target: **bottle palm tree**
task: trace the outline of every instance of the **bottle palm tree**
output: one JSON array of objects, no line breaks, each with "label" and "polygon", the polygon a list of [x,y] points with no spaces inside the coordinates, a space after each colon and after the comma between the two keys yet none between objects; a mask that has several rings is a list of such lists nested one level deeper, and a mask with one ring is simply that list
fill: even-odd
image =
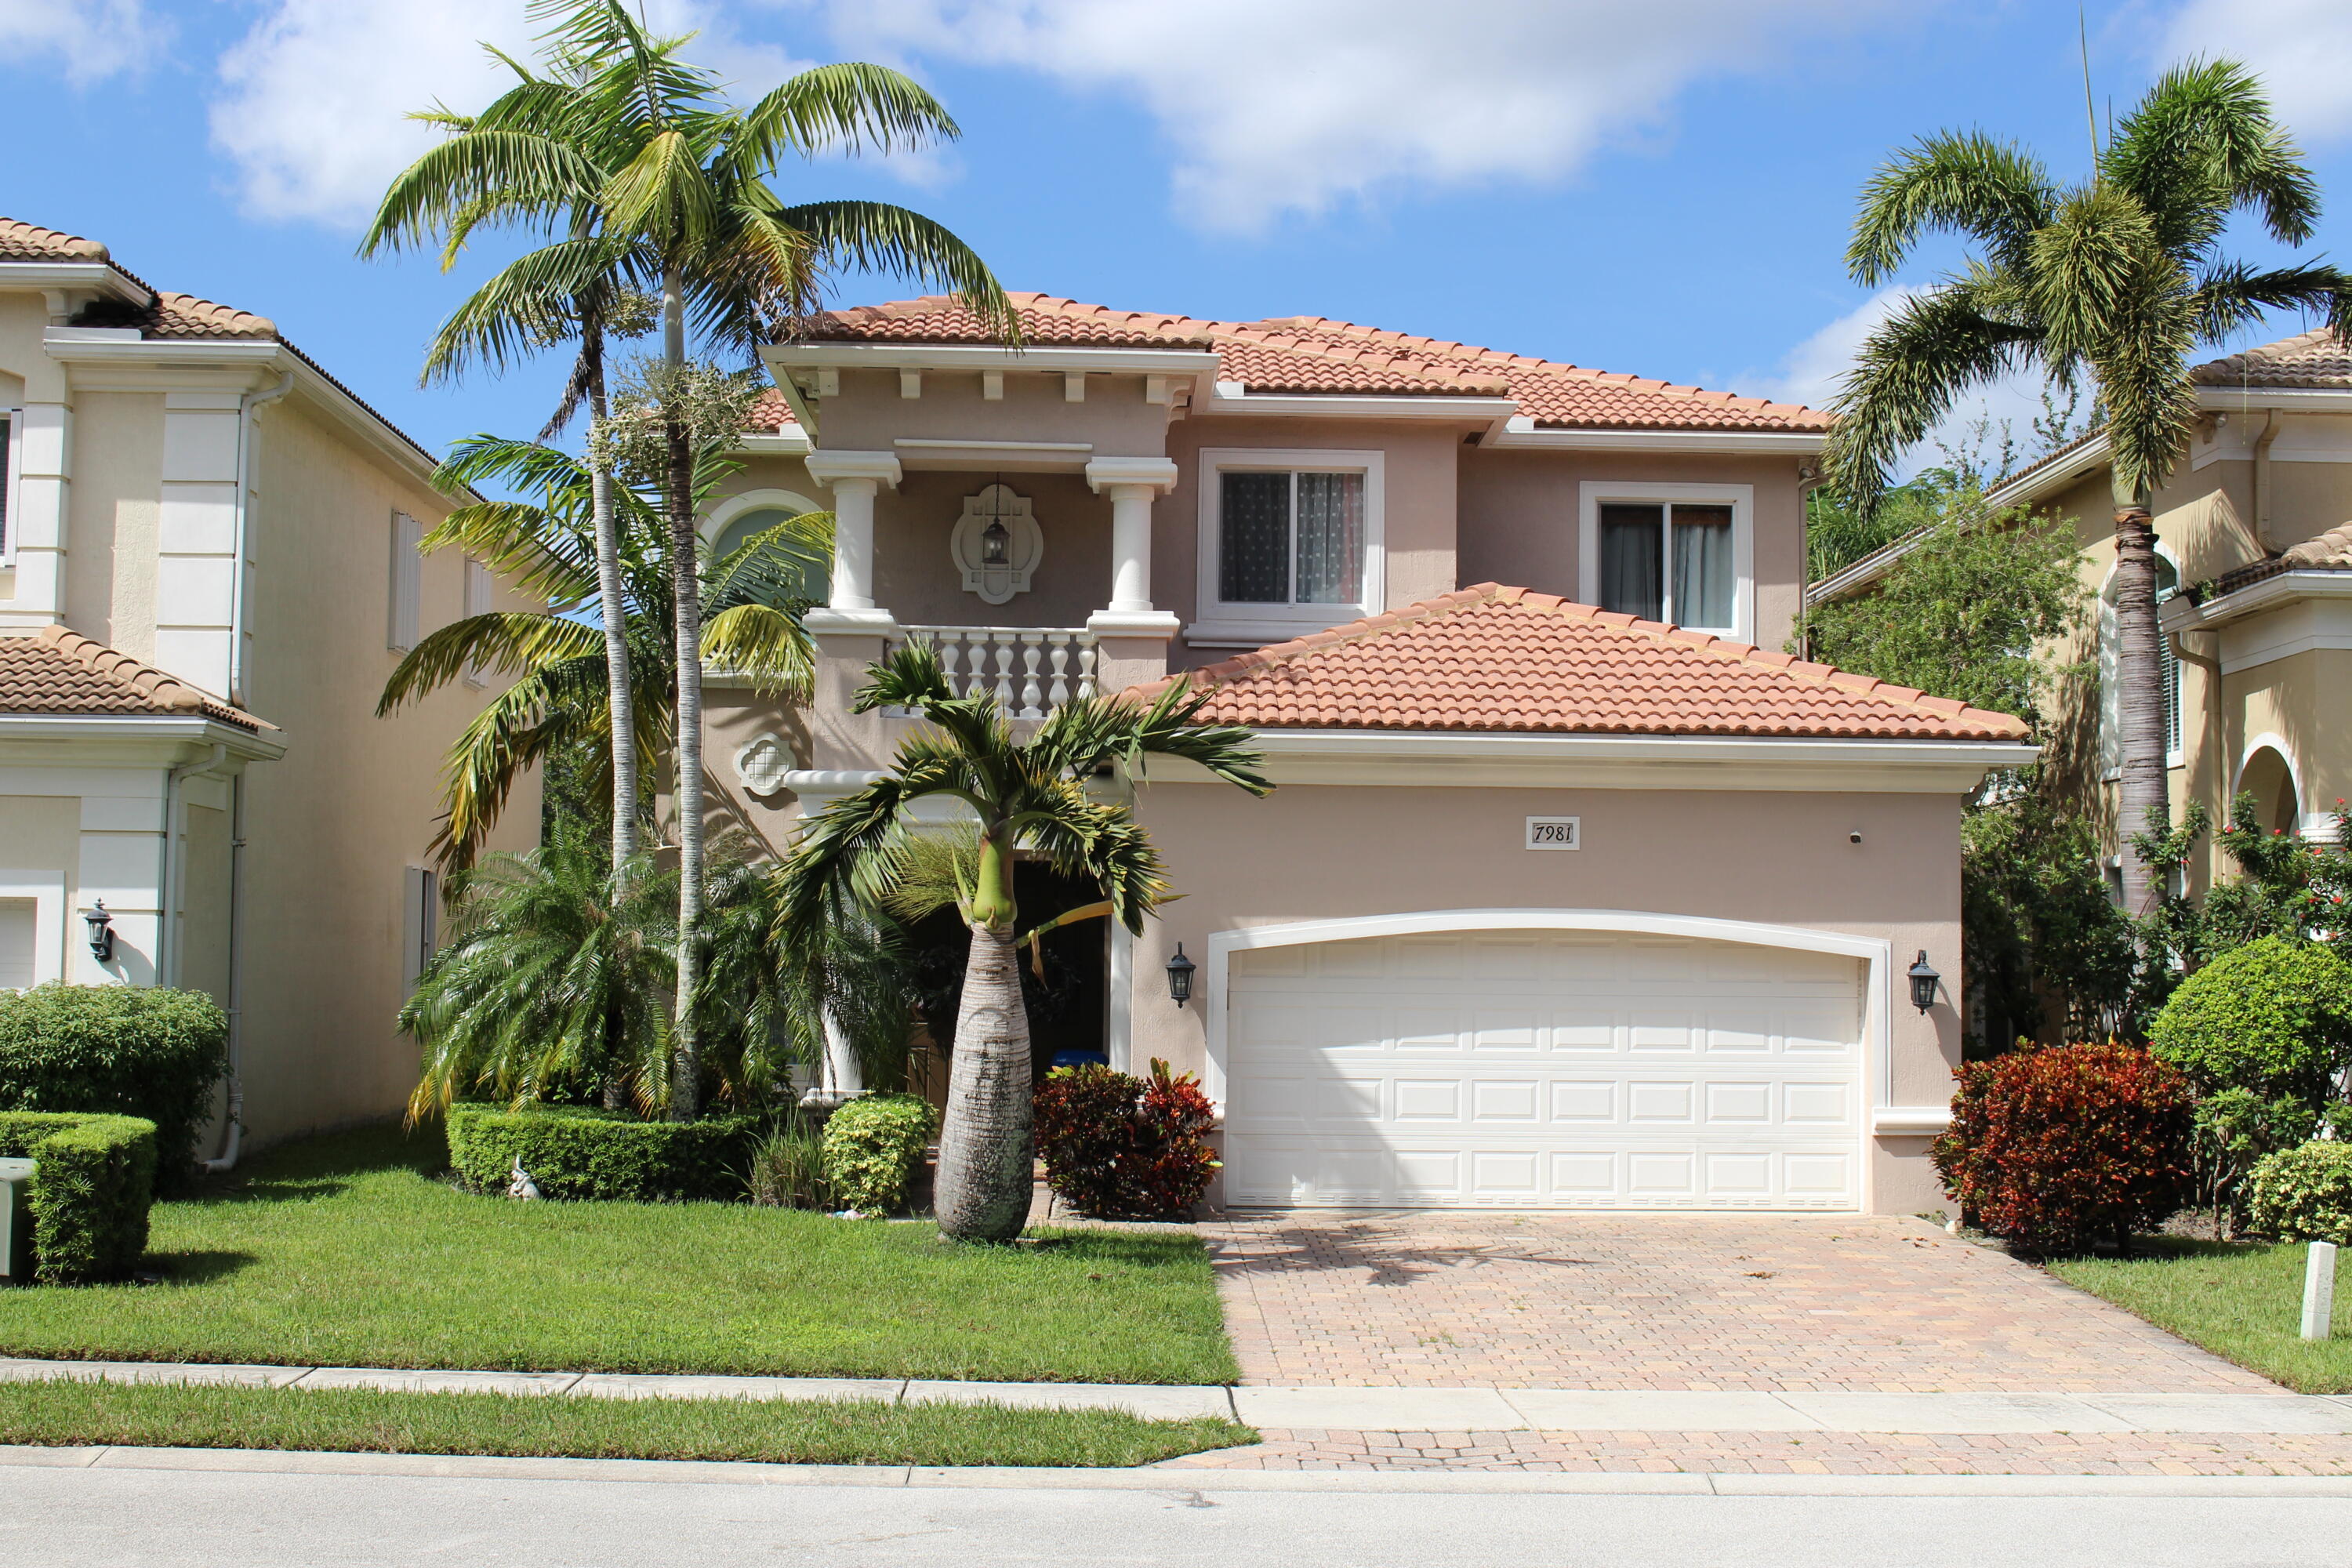
[{"label": "bottle palm tree", "polygon": [[[971,249],[938,223],[891,204],[849,201],[784,204],[765,183],[785,155],[918,146],[960,134],[954,121],[929,94],[898,72],[858,62],[816,67],[794,76],[744,110],[726,102],[717,77],[677,58],[684,40],[653,38],[617,0],[539,0],[539,13],[557,19],[551,35],[568,54],[600,63],[589,88],[635,147],[595,194],[605,242],[643,256],[659,284],[664,417],[669,456],[665,500],[673,560],[695,558],[694,437],[683,403],[689,308],[713,344],[749,352],[784,325],[814,312],[827,276],[845,265],[943,282],[1009,336],[1015,316],[997,280]],[[700,1073],[695,1010],[704,858],[701,678],[696,657],[702,610],[694,573],[673,573],[677,701],[677,779],[681,876],[672,1115],[694,1115]]]},{"label": "bottle palm tree", "polygon": [[[493,612],[461,618],[425,636],[394,668],[377,709],[384,715],[478,668],[520,677],[488,703],[455,742],[445,767],[443,821],[435,843],[445,868],[459,872],[472,864],[518,778],[551,752],[590,746],[609,756],[608,731],[625,713],[636,726],[635,752],[658,756],[669,750],[677,729],[668,539],[658,496],[627,483],[609,486],[622,612],[603,628],[582,623],[576,614],[600,595],[593,479],[583,458],[532,443],[481,436],[459,444],[435,478],[445,489],[491,484],[535,495],[528,501],[478,501],[456,508],[422,542],[426,549],[457,544],[550,605],[546,610]],[[698,547],[699,601],[710,609],[698,637],[702,659],[745,673],[761,690],[782,698],[805,696],[814,655],[800,620],[830,553],[831,515],[809,512],[762,531],[720,558]],[[602,643],[614,626],[627,642],[630,701],[614,703]],[[733,469],[719,451],[701,457],[699,489],[706,490]]]},{"label": "bottle palm tree", "polygon": [[[2161,828],[2168,818],[2152,500],[2186,447],[2197,405],[2189,377],[2192,350],[2256,321],[2266,307],[2320,311],[2341,338],[2352,342],[2352,275],[2317,262],[2260,269],[2221,255],[2220,243],[2231,215],[2247,210],[2283,245],[2307,242],[2319,211],[2317,186],[2252,76],[2234,61],[2196,61],[2167,73],[2099,147],[2089,180],[2062,188],[2028,153],[1975,133],[1939,133],[1898,154],[1866,184],[1846,258],[1853,279],[1870,288],[1889,279],[1926,233],[1953,233],[1978,248],[1966,268],[1906,300],[1867,337],[1838,399],[1824,466],[1830,482],[1859,506],[1874,505],[1885,489],[1892,463],[1928,434],[1963,393],[2029,366],[2068,389],[2090,380],[2109,447],[2115,526],[2121,823]],[[2128,847],[2124,857],[2126,908],[2137,912],[2150,901],[2148,868]]]},{"label": "bottle palm tree", "polygon": [[878,902],[902,864],[908,820],[917,802],[936,796],[961,802],[976,818],[980,842],[976,870],[960,902],[971,936],[953,1047],[937,1184],[937,1211],[942,1235],[960,1241],[1009,1241],[1025,1224],[1032,1187],[1032,1050],[1019,974],[1014,865],[1023,849],[1039,852],[1064,874],[1092,878],[1118,919],[1134,932],[1167,894],[1159,858],[1126,805],[1090,798],[1086,786],[1099,770],[1158,754],[1187,760],[1257,795],[1268,791],[1245,730],[1192,721],[1210,694],[1176,682],[1153,704],[1094,697],[1056,710],[1023,742],[989,696],[957,697],[929,646],[910,642],[875,668],[854,709],[913,708],[929,725],[901,742],[892,769],[875,783],[834,803],[806,828],[781,876],[779,941],[805,943],[836,920]]}]

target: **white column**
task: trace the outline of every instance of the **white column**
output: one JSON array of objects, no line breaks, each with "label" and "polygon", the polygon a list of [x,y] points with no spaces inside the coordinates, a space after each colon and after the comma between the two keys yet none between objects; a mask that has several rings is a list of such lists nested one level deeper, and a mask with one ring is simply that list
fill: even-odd
[{"label": "white column", "polygon": [[0,626],[37,627],[64,620],[68,551],[68,481],[71,444],[71,407],[62,404],[27,401],[20,412],[21,428],[17,431],[18,491],[5,523],[15,566],[14,597],[0,601]]},{"label": "white column", "polygon": [[1105,458],[1089,462],[1086,470],[1090,487],[1111,500],[1111,579],[1106,615],[1129,617],[1153,615],[1150,571],[1152,507],[1157,495],[1173,486],[1177,476],[1176,464],[1163,458]]},{"label": "white column", "polygon": [[901,466],[893,453],[820,451],[810,454],[805,463],[812,479],[829,486],[834,492],[835,540],[828,609],[810,618],[811,630],[843,629],[891,623],[890,615],[877,606],[874,591],[874,527],[877,497],[882,485],[897,486]]}]

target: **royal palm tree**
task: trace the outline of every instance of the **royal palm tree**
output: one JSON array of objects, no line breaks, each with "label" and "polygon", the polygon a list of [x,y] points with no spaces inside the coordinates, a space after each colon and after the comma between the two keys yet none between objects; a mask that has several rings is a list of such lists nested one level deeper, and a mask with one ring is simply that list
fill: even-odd
[{"label": "royal palm tree", "polygon": [[[576,617],[599,594],[592,475],[582,458],[535,444],[481,436],[460,443],[435,477],[445,489],[492,486],[520,490],[535,500],[475,502],[457,508],[422,542],[426,549],[457,544],[550,605],[544,611],[498,611],[461,618],[425,636],[396,667],[379,701],[383,715],[477,669],[520,677],[485,706],[454,744],[444,770],[444,819],[435,844],[445,868],[458,872],[472,864],[518,778],[551,752],[590,748],[609,757],[608,731],[620,712],[633,716],[637,752],[656,757],[670,752],[677,728],[668,535],[658,496],[635,484],[611,486],[622,608],[615,624],[627,641],[631,701],[612,702],[603,629]],[[809,512],[759,532],[720,558],[698,546],[699,601],[710,609],[698,637],[703,659],[748,674],[762,690],[785,699],[805,695],[814,657],[800,618],[830,552],[831,514]],[[734,470],[714,449],[698,465],[703,491]]]},{"label": "royal palm tree", "polygon": [[879,903],[902,864],[911,812],[919,801],[938,796],[961,803],[975,817],[980,841],[975,873],[959,902],[971,936],[954,1039],[937,1181],[937,1212],[942,1235],[959,1241],[1009,1241],[1025,1224],[1032,1187],[1032,1048],[1018,970],[1018,912],[1013,871],[1022,850],[1036,851],[1064,875],[1089,878],[1131,932],[1167,895],[1159,858],[1126,805],[1090,798],[1085,787],[1099,770],[1158,754],[1186,760],[1257,795],[1268,791],[1245,730],[1193,721],[1211,694],[1179,681],[1152,704],[1096,697],[1061,707],[1020,742],[991,697],[957,697],[929,646],[910,642],[877,667],[853,705],[859,713],[885,706],[914,709],[927,724],[900,742],[892,769],[873,784],[834,803],[806,828],[782,872],[779,941],[803,942],[847,913]]},{"label": "royal palm tree", "polygon": [[[2066,389],[2091,383],[2109,447],[2116,542],[2116,679],[2122,763],[2118,816],[2127,842],[2135,824],[2160,829],[2168,818],[2152,499],[2184,451],[2197,410],[2189,374],[2193,351],[2256,321],[2267,307],[2318,311],[2341,338],[2352,342],[2352,275],[2315,262],[2262,268],[2223,256],[2221,242],[2232,214],[2250,211],[2280,244],[2307,242],[2319,210],[2317,185],[2251,75],[2234,61],[2196,61],[2166,73],[2101,147],[2095,130],[2090,178],[2063,187],[2027,152],[1976,133],[1939,133],[1898,154],[1867,183],[1846,258],[1853,279],[1870,288],[1890,279],[1927,233],[1952,233],[1977,248],[1965,268],[1905,300],[1868,336],[1836,402],[1825,467],[1830,481],[1857,505],[1872,506],[1886,489],[1891,464],[1929,433],[1964,393],[2030,366]],[[2148,868],[2127,846],[2124,858],[2126,908],[2137,912],[2150,901]]]},{"label": "royal palm tree", "polygon": [[[637,258],[658,284],[664,382],[659,390],[669,457],[664,499],[674,560],[694,559],[696,439],[682,402],[690,310],[710,345],[745,352],[817,309],[826,279],[842,267],[881,269],[949,287],[1009,337],[1015,318],[1000,285],[973,251],[940,225],[900,206],[863,201],[782,202],[766,184],[785,156],[921,146],[960,134],[954,121],[929,94],[898,72],[858,62],[817,67],[794,76],[744,110],[728,103],[716,76],[678,58],[685,38],[654,38],[618,0],[537,0],[536,14],[552,20],[550,37],[566,57],[595,63],[585,89],[599,105],[614,156],[593,197],[602,245]],[[681,869],[673,1115],[692,1116],[700,1072],[695,1012],[704,855],[701,673],[695,657],[702,612],[693,573],[673,574],[677,700],[677,780]]]}]

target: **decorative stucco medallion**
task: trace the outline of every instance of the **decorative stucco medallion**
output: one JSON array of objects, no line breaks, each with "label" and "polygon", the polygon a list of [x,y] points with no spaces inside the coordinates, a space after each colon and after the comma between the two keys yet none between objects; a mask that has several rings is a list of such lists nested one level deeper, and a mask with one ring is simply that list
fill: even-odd
[{"label": "decorative stucco medallion", "polygon": [[1032,502],[1001,483],[992,484],[964,500],[963,510],[950,535],[951,555],[961,573],[962,587],[989,605],[1002,605],[1030,589],[1032,575],[1043,554],[1042,531],[1034,517]]}]

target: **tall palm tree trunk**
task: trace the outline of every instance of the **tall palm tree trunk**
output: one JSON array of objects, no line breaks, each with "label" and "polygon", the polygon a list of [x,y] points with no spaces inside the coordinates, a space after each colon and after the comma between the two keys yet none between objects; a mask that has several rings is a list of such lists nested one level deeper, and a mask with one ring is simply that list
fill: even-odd
[{"label": "tall palm tree trunk", "polygon": [[[688,1121],[698,1113],[700,1058],[695,1003],[701,974],[700,926],[704,890],[703,742],[703,694],[700,660],[701,611],[693,486],[694,454],[688,428],[674,410],[665,420],[668,463],[666,500],[676,623],[677,734],[677,797],[681,871],[677,942],[677,983],[671,1071],[670,1115],[673,1121]],[[666,363],[674,377],[684,364],[683,300],[676,278],[666,278],[662,300]],[[674,378],[665,396],[677,395]]]},{"label": "tall palm tree trunk", "polygon": [[2115,615],[2116,635],[2116,698],[2121,756],[2117,827],[2124,909],[2134,915],[2145,912],[2161,890],[2152,888],[2149,868],[2131,847],[2131,836],[2148,828],[2162,830],[2169,821],[2166,752],[2167,694],[2163,683],[2162,635],[2158,618],[2156,537],[2147,496],[2117,497],[2115,520],[2116,551]]},{"label": "tall palm tree trunk", "polygon": [[[612,778],[612,867],[618,878],[636,852],[640,784],[633,691],[626,639],[626,614],[618,556],[618,528],[614,501],[614,479],[608,460],[599,455],[599,444],[592,441],[589,447],[592,511],[600,606],[606,658]],[[592,328],[583,337],[582,354],[589,361],[587,397],[593,428],[609,418],[601,330]]]},{"label": "tall palm tree trunk", "polygon": [[1004,1242],[1018,1237],[1026,1223],[1033,1190],[1033,1068],[1029,1023],[1021,987],[1016,935],[1011,924],[996,927],[973,921],[950,1066],[951,1077],[937,1174],[935,1208],[941,1236],[959,1242]]}]

